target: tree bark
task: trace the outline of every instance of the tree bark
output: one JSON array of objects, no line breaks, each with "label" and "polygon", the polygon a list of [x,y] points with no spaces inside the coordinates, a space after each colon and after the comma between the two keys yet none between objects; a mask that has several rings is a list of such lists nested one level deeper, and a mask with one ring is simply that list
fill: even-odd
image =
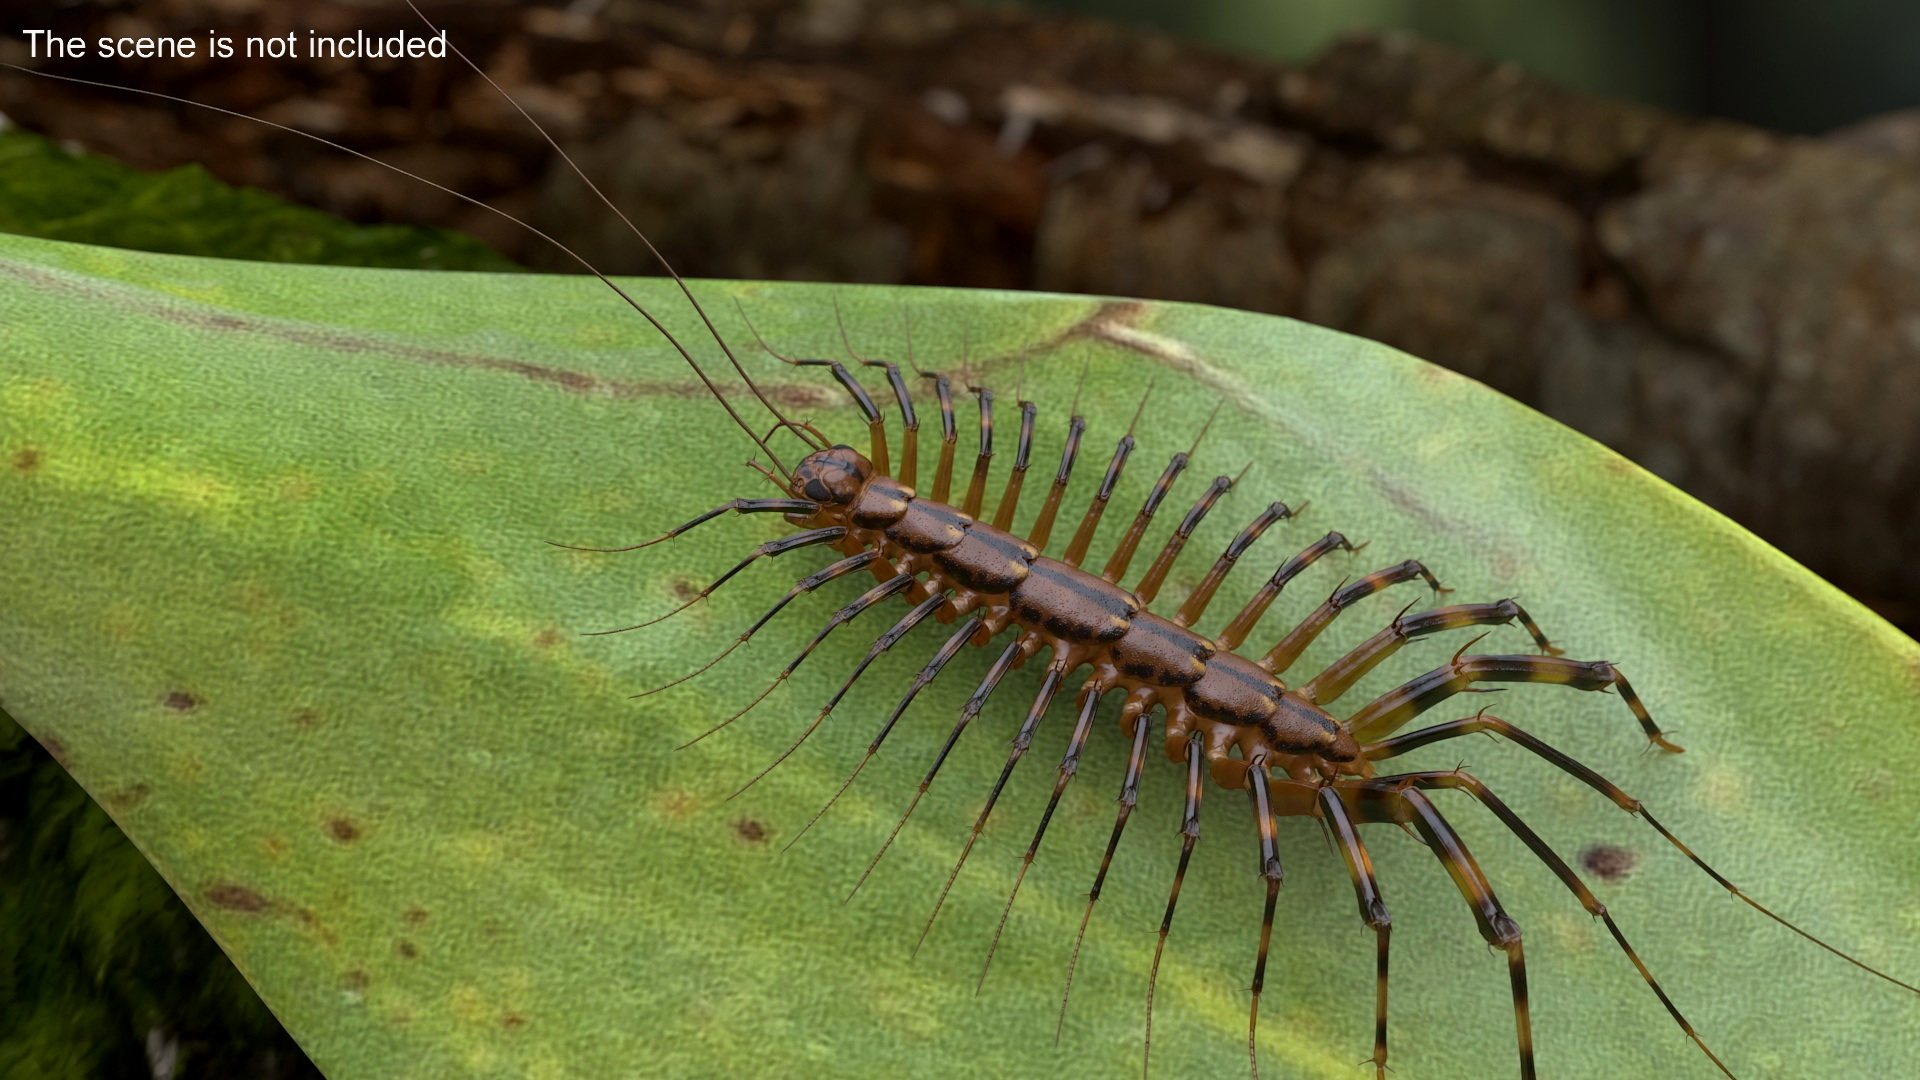
[{"label": "tree bark", "polygon": [[[1920,437],[1920,167],[1898,124],[1816,141],[1566,92],[1516,69],[1399,37],[1349,40],[1300,69],[1255,61],[1100,22],[901,0],[738,0],[731,4],[614,0],[595,9],[468,3],[427,7],[463,47],[530,108],[687,274],[1028,288],[1191,300],[1286,314],[1382,340],[1486,382],[1601,440],[1726,513],[1911,630],[1919,620]],[[453,65],[237,60],[48,63],[50,69],[175,93],[314,129],[525,215],[611,272],[655,269],[485,85]],[[484,215],[370,166],[241,122],[7,74],[0,77],[0,107],[23,124],[150,168],[199,160],[219,174],[354,217],[466,227],[530,264],[565,269],[561,257]],[[47,28],[65,33],[337,33],[418,29],[407,9],[271,0],[101,0],[46,9]],[[16,35],[5,58],[28,63]]]}]

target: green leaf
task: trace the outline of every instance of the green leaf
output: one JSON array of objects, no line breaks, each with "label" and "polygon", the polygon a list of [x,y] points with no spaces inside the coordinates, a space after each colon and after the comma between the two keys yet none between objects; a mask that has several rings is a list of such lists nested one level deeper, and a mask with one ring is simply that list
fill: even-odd
[{"label": "green leaf", "polygon": [[[876,664],[802,750],[738,800],[725,797],[792,742],[900,605],[847,625],[751,714],[693,748],[673,749],[750,700],[856,587],[806,596],[709,675],[634,701],[716,653],[824,555],[802,551],[747,570],[706,603],[645,631],[581,637],[659,615],[785,526],[772,517],[726,518],[647,551],[598,556],[545,545],[636,542],[732,496],[770,493],[742,463],[751,448],[649,327],[588,279],[281,267],[150,255],[0,238],[0,703],[63,760],[167,877],[329,1076],[1127,1075],[1138,1068],[1145,972],[1178,850],[1179,771],[1156,754],[1089,934],[1062,1040],[1051,1041],[1067,955],[1108,830],[1126,747],[1104,716],[1019,899],[982,993],[973,985],[1071,725],[1056,705],[917,959],[910,949],[995,774],[1036,675],[1010,676],[859,896],[839,902],[898,817],[988,657],[970,649],[918,701],[852,791],[789,853],[782,848],[839,784],[942,634],[922,627]],[[954,367],[967,328],[975,373],[1003,391],[995,494],[1011,456],[1015,380],[1043,408],[1023,524],[1050,478],[1082,365],[1090,427],[1064,533],[1149,381],[1157,384],[1110,518],[1128,518],[1168,455],[1189,445],[1215,401],[1227,403],[1195,460],[1199,475],[1252,469],[1196,536],[1157,607],[1170,611],[1245,520],[1274,498],[1313,508],[1267,533],[1201,625],[1214,630],[1281,559],[1332,527],[1373,544],[1303,574],[1253,637],[1262,648],[1345,577],[1418,556],[1467,602],[1516,594],[1570,656],[1616,661],[1688,753],[1651,754],[1619,699],[1536,685],[1428,714],[1446,720],[1485,704],[1621,783],[1726,875],[1814,932],[1899,975],[1920,975],[1920,876],[1909,831],[1920,775],[1920,647],[1746,533],[1611,453],[1472,382],[1374,344],[1277,318],[1185,306],[978,292],[704,283],[697,286],[729,338],[748,341],[729,296],[786,352],[835,356],[834,296],[863,352],[899,357],[902,307],[912,305],[918,360]],[[1914,1057],[1920,1001],[1812,947],[1726,894],[1639,822],[1517,747],[1470,739],[1408,756],[1410,769],[1466,762],[1567,857],[1618,847],[1637,867],[1594,888],[1676,1000],[1740,1076],[1895,1075]],[[1440,799],[1525,932],[1543,1075],[1714,1076],[1607,937],[1528,851],[1467,800]],[[1367,830],[1394,927],[1393,1065],[1407,1080],[1511,1074],[1514,1049],[1505,971],[1434,858],[1395,829]],[[1351,1078],[1371,1045],[1373,947],[1340,864],[1308,821],[1286,820],[1280,836],[1287,871],[1263,1007],[1262,1075]],[[1163,1075],[1230,1075],[1245,1067],[1244,1019],[1261,899],[1245,797],[1211,788],[1155,1003],[1153,1056]],[[782,404],[859,446],[861,424],[830,381],[743,352]],[[1425,594],[1406,586],[1350,610],[1295,669],[1313,672]],[[1466,633],[1403,650],[1348,699],[1357,704],[1447,657]],[[670,286],[632,287],[704,359],[715,354]],[[1185,479],[1144,547],[1154,551],[1201,483]],[[1524,634],[1501,627],[1485,647],[1524,652]]]}]

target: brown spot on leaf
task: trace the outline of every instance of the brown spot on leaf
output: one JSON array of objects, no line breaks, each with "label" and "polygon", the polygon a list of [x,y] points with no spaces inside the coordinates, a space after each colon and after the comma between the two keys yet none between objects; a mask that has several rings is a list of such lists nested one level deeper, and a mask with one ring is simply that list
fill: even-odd
[{"label": "brown spot on leaf", "polygon": [[421,925],[428,919],[428,913],[418,906],[407,909],[403,916],[404,921],[410,925]]},{"label": "brown spot on leaf", "polygon": [[265,911],[271,906],[270,901],[259,893],[243,885],[232,883],[221,883],[208,888],[205,895],[208,901],[217,907],[232,911],[247,913],[257,913]]},{"label": "brown spot on leaf", "polygon": [[550,627],[540,631],[534,638],[534,643],[537,647],[545,649],[556,647],[565,640],[565,636],[560,630]]},{"label": "brown spot on leaf", "polygon": [[168,693],[162,703],[169,709],[180,712],[189,712],[201,704],[201,700],[189,691],[183,690],[173,690]]},{"label": "brown spot on leaf", "polygon": [[1583,867],[1589,872],[1608,882],[1617,882],[1628,876],[1637,866],[1639,856],[1632,850],[1614,845],[1599,844],[1591,846],[1584,850],[1580,856]]},{"label": "brown spot on leaf", "polygon": [[302,708],[295,711],[292,717],[293,724],[300,730],[309,731],[316,729],[323,722],[317,710],[309,708]]},{"label": "brown spot on leaf", "polygon": [[356,991],[362,991],[370,984],[370,976],[364,970],[354,969],[345,973],[342,978],[342,985],[348,989]]},{"label": "brown spot on leaf", "polygon": [[350,843],[359,837],[361,829],[350,819],[342,816],[329,819],[326,824],[327,831],[332,838],[342,843]]},{"label": "brown spot on leaf", "polygon": [[263,850],[269,858],[279,860],[285,856],[287,849],[287,841],[278,834],[271,833],[264,836],[261,842]]},{"label": "brown spot on leaf", "polygon": [[659,793],[654,800],[654,805],[661,816],[671,819],[684,819],[695,813],[699,805],[698,799],[685,789],[672,788]]},{"label": "brown spot on leaf", "polygon": [[11,457],[11,465],[15,470],[26,473],[35,472],[40,466],[44,457],[37,448],[25,447],[15,452]]},{"label": "brown spot on leaf", "polygon": [[147,798],[151,789],[143,783],[137,783],[128,787],[108,793],[104,800],[111,809],[124,812],[137,806]]},{"label": "brown spot on leaf", "polygon": [[759,821],[749,818],[745,818],[734,823],[733,828],[737,836],[745,842],[756,844],[765,842],[767,835],[767,828]]},{"label": "brown spot on leaf", "polygon": [[670,589],[678,599],[684,602],[689,602],[699,595],[701,587],[691,580],[686,578],[677,578],[670,583]]},{"label": "brown spot on leaf", "polygon": [[405,960],[412,960],[417,958],[419,954],[419,948],[412,942],[402,938],[396,942],[395,949],[398,955]]},{"label": "brown spot on leaf", "polygon": [[524,1016],[514,1011],[508,1011],[501,1016],[500,1021],[502,1028],[508,1031],[515,1031],[523,1027],[527,1022]]}]

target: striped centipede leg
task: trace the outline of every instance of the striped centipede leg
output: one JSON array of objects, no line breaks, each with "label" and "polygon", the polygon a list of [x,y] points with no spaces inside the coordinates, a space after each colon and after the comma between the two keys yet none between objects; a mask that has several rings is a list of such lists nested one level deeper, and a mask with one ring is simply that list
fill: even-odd
[{"label": "striped centipede leg", "polygon": [[732,499],[651,540],[629,546],[614,548],[602,548],[563,544],[552,541],[544,541],[552,546],[572,550],[600,553],[618,553],[642,549],[674,538],[729,511],[741,514],[774,512],[811,514],[819,509],[818,505],[808,500],[793,498]]},{"label": "striped centipede leg", "polygon": [[1535,1080],[1536,1073],[1521,930],[1501,906],[1485,876],[1462,840],[1423,793],[1394,777],[1338,784],[1334,785],[1348,801],[1348,808],[1357,821],[1410,825],[1441,862],[1471,908],[1483,938],[1489,944],[1507,955],[1522,1080]]},{"label": "striped centipede leg", "polygon": [[1459,605],[1422,612],[1409,618],[1403,610],[1388,627],[1334,662],[1299,688],[1301,693],[1321,705],[1329,704],[1347,691],[1356,682],[1412,638],[1446,630],[1475,626],[1507,624],[1517,618],[1546,656],[1560,656],[1563,652],[1553,646],[1528,613],[1512,598],[1492,603]]},{"label": "striped centipede leg", "polygon": [[[931,660],[913,677],[907,691],[886,719],[861,760],[836,792],[785,847],[790,848],[818,821],[845,792],[875,755],[891,730],[920,691],[934,680],[947,663],[963,649],[977,630],[984,624],[984,616],[974,616],[953,633]],[[943,598],[951,594],[938,593]]]},{"label": "striped centipede leg", "polygon": [[994,528],[1009,532],[1019,502],[1026,474],[1030,468],[1033,436],[1037,418],[1037,405],[1032,401],[1021,400],[1017,402],[1021,412],[1021,423],[1016,445],[1015,459],[992,522]]},{"label": "striped centipede leg", "polygon": [[1086,429],[1085,418],[1077,414],[1071,416],[1060,464],[1027,541],[1038,550],[1044,551],[1051,537],[1053,526],[1077,456],[1079,445]]},{"label": "striped centipede leg", "polygon": [[1464,646],[1448,663],[1381,696],[1352,716],[1347,723],[1355,738],[1363,743],[1379,741],[1420,713],[1459,692],[1471,691],[1473,683],[1485,681],[1514,681],[1567,685],[1579,690],[1600,691],[1615,687],[1640,723],[1650,743],[1670,752],[1682,752],[1682,748],[1668,740],[1624,677],[1608,661],[1585,662],[1550,656],[1481,655],[1461,656],[1478,638]]},{"label": "striped centipede leg", "polygon": [[1644,820],[1682,854],[1736,898],[1823,949],[1873,975],[1918,995],[1920,987],[1900,980],[1839,949],[1756,901],[1710,866],[1648,813],[1639,801],[1590,768],[1538,738],[1500,718],[1482,714],[1429,727],[1363,747],[1363,754],[1370,760],[1380,760],[1439,741],[1482,732],[1501,735],[1596,790],[1628,813]]},{"label": "striped centipede leg", "polygon": [[[1217,405],[1188,450],[1174,454],[1162,475],[1155,484],[1101,573],[1103,579],[1110,582],[1118,581],[1126,573],[1145,531],[1175,481],[1184,471],[1221,407]],[[1201,504],[1208,508],[1220,493],[1232,486],[1232,478],[1219,477],[1213,485],[1218,491],[1202,498]],[[1169,541],[1176,555],[1185,538],[1180,538],[1178,542]],[[1195,512],[1202,516],[1207,512],[1196,505]]]},{"label": "striped centipede leg", "polygon": [[1135,718],[1130,755],[1117,802],[1119,807],[1115,824],[1091,889],[1071,954],[1056,1030],[1056,1047],[1060,1039],[1081,948],[1095,903],[1099,899],[1116,850],[1124,829],[1138,800],[1138,784],[1144,764],[1147,738],[1150,726],[1145,715]]},{"label": "striped centipede leg", "polygon": [[859,614],[885,600],[906,590],[913,582],[912,576],[901,574],[876,585],[847,605],[836,611],[796,657],[780,671],[765,690],[735,714],[721,721],[679,748],[691,746],[735,721],[752,709],[789,678],[801,663],[821,644],[832,631]]},{"label": "striped centipede leg", "polygon": [[915,607],[876,640],[867,653],[807,727],[786,750],[757,775],[728,797],[729,801],[759,781],[799,748],[824,721],[871,663],[917,625],[940,608],[946,602],[948,593],[935,593]]},{"label": "striped centipede leg", "polygon": [[1408,774],[1384,779],[1410,783],[1419,789],[1451,789],[1463,791],[1481,803],[1526,845],[1563,883],[1590,914],[1602,920],[1617,943],[1683,1031],[1726,1076],[1733,1077],[1731,1071],[1707,1045],[1681,1013],[1624,936],[1608,912],[1571,868],[1528,826],[1482,782],[1468,773],[1456,771]]},{"label": "striped centipede leg", "polygon": [[1099,691],[1097,682],[1089,681],[1081,690],[1080,712],[1061,763],[1052,793],[1023,859],[992,940],[976,986],[976,995],[982,986],[1024,878],[1034,862],[1040,844],[1064,791],[1076,774],[1080,758],[1091,731],[1093,720],[1104,694]]},{"label": "striped centipede leg", "polygon": [[844,538],[847,530],[841,526],[831,526],[788,535],[758,545],[753,552],[683,604],[660,616],[642,623],[607,631],[592,632],[589,636],[597,636],[645,628],[663,621],[703,600],[754,562],[765,557],[773,557],[798,548],[834,542]]},{"label": "striped centipede leg", "polygon": [[1295,512],[1280,502],[1274,502],[1242,530],[1183,603],[1173,620],[1180,627],[1190,626],[1201,617],[1223,580],[1247,549],[1272,525],[1278,521],[1295,516]]},{"label": "striped centipede leg", "polygon": [[936,372],[921,372],[922,377],[933,381],[942,423],[942,435],[941,450],[931,495],[932,501],[946,503],[949,499],[954,461],[958,438],[949,376]]},{"label": "striped centipede leg", "polygon": [[1393,585],[1422,577],[1436,595],[1449,592],[1419,560],[1408,560],[1397,565],[1380,570],[1337,588],[1325,601],[1309,614],[1259,661],[1261,666],[1276,674],[1285,673],[1300,655],[1338,615],[1352,605]]},{"label": "striped centipede leg", "polygon": [[[1025,719],[1012,742],[1008,758],[973,826],[914,948],[915,954],[926,939],[960,871],[981,834],[1012,772],[1029,748],[1035,731],[1069,670],[1065,659],[1055,656],[1043,676],[1040,687]],[[949,749],[960,732],[957,727],[948,744]],[[937,760],[934,770],[941,764]]]},{"label": "striped centipede leg", "polygon": [[1343,857],[1353,884],[1363,922],[1376,933],[1376,1015],[1374,1049],[1371,1061],[1376,1069],[1376,1080],[1384,1080],[1387,1060],[1387,1028],[1388,982],[1391,917],[1381,897],[1368,854],[1360,839],[1356,825],[1337,792],[1332,787],[1321,787],[1317,795],[1322,815]]},{"label": "striped centipede leg", "polygon": [[994,689],[1017,662],[1029,655],[1037,640],[1024,633],[1008,644],[964,705],[959,718],[942,747],[933,765],[924,777],[905,812],[846,898],[848,902],[865,882],[901,831],[955,745],[960,735],[983,708]]},{"label": "striped centipede leg", "polygon": [[1156,946],[1151,968],[1146,1002],[1143,1053],[1143,1080],[1150,1074],[1152,1013],[1158,970],[1185,875],[1196,842],[1200,834],[1199,815],[1201,801],[1204,752],[1198,740],[1189,740],[1187,750],[1188,769],[1186,783],[1185,810],[1181,829],[1182,849],[1163,919],[1158,931]]},{"label": "striped centipede leg", "polygon": [[801,594],[813,591],[821,585],[866,567],[882,558],[879,550],[869,550],[850,556],[801,579],[759,619],[740,635],[718,655],[699,668],[670,682],[629,697],[643,698],[683,683],[707,671],[748,641],[789,603]]},{"label": "striped centipede leg", "polygon": [[1223,475],[1215,478],[1169,537],[1161,551],[1133,591],[1143,604],[1150,603],[1157,595],[1166,577],[1192,534],[1221,496],[1230,490],[1236,482],[1234,478]]},{"label": "striped centipede leg", "polygon": [[1263,987],[1278,891],[1282,881],[1282,869],[1275,836],[1275,824],[1266,766],[1256,762],[1248,768],[1248,786],[1258,829],[1260,852],[1260,870],[1266,885],[1266,892],[1258,956],[1251,988],[1252,999],[1249,1017],[1248,1042],[1251,1075],[1258,1080],[1257,1035],[1257,1022],[1260,998]]},{"label": "striped centipede leg", "polygon": [[1216,640],[1216,647],[1223,651],[1235,651],[1242,644],[1268,608],[1292,579],[1326,554],[1337,549],[1355,553],[1366,546],[1365,542],[1355,545],[1340,533],[1334,530],[1283,563],[1229,623]]},{"label": "striped centipede leg", "polygon": [[994,453],[993,444],[993,392],[985,386],[969,386],[976,397],[979,414],[979,434],[978,449],[973,470],[961,509],[968,516],[977,518],[984,500],[987,479]]},{"label": "striped centipede leg", "polygon": [[1084,558],[1125,466],[1136,444],[1133,432],[1153,391],[1150,384],[1128,429],[1118,441],[1102,482],[1061,559],[1067,565],[1077,567]]}]

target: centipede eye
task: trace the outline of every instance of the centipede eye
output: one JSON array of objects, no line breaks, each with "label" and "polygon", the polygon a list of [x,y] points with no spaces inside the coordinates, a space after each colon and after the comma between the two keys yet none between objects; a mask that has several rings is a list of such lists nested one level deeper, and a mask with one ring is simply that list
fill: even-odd
[{"label": "centipede eye", "polygon": [[837,445],[809,455],[800,461],[793,473],[792,490],[796,495],[824,505],[848,505],[856,500],[873,471],[872,464],[850,446]]}]

